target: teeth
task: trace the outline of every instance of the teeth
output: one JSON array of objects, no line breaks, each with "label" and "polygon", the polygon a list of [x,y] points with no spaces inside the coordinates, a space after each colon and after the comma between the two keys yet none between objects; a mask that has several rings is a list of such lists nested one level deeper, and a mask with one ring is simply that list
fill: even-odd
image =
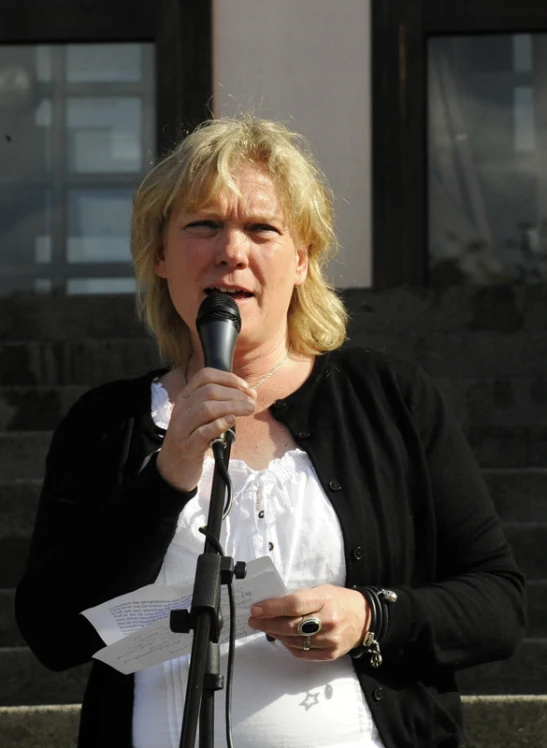
[{"label": "teeth", "polygon": [[245,293],[244,289],[237,288],[235,289],[230,289],[223,287],[217,287],[211,290],[214,290],[219,291],[223,293],[228,293],[233,294],[238,292]]}]

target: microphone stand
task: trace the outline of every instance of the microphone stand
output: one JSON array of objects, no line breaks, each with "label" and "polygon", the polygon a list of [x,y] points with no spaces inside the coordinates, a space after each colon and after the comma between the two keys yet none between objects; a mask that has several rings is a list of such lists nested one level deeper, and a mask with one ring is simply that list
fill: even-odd
[{"label": "microphone stand", "polygon": [[[221,556],[220,536],[227,488],[226,478],[231,448],[235,437],[235,431],[231,429],[212,444],[215,461],[204,551],[198,558],[191,610],[173,610],[170,615],[170,627],[173,632],[194,633],[179,748],[194,748],[199,718],[200,735],[199,748],[214,748],[214,692],[224,688],[224,679],[220,672],[220,652],[219,637],[223,623],[220,607],[220,586],[231,582],[234,575],[238,578],[244,578],[246,574],[245,564],[240,562],[234,565],[233,558]],[[224,470],[219,470],[219,460],[224,464]]]}]

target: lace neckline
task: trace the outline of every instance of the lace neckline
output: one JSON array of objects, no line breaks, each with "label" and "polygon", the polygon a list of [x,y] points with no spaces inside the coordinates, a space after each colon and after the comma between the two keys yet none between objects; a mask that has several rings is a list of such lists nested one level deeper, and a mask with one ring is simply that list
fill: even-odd
[{"label": "lace neckline", "polygon": [[[230,460],[230,471],[236,473],[254,474],[256,475],[268,470],[287,475],[292,474],[297,467],[297,463],[304,461],[308,462],[309,458],[306,452],[295,446],[280,457],[272,459],[267,468],[255,470],[243,460],[234,458]],[[155,425],[165,430],[167,430],[173,408],[173,404],[169,399],[168,393],[157,377],[151,382],[152,394],[151,414]],[[206,456],[204,469],[207,472],[213,469],[214,461],[212,457]]]}]

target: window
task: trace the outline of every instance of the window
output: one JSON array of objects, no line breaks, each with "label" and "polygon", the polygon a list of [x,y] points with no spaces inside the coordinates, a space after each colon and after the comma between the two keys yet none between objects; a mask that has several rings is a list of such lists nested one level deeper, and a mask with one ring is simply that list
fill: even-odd
[{"label": "window", "polygon": [[211,89],[211,8],[208,0],[161,0],[155,4],[144,0],[95,0],[76,4],[67,0],[6,0],[0,7],[0,295],[16,292],[49,293],[122,293],[134,290],[129,248],[129,226],[133,192],[158,155],[164,152],[181,133],[207,117]]},{"label": "window", "polygon": [[547,281],[547,137],[544,133],[547,108],[547,34],[432,36],[428,41],[428,90],[427,149],[428,223],[427,227],[428,277],[431,284],[467,283],[488,284]]},{"label": "window", "polygon": [[7,45],[0,47],[0,96],[4,135],[0,143],[0,224],[1,228],[0,263],[4,270],[0,282],[0,293],[27,290],[46,292],[63,287],[70,293],[130,291],[134,288],[130,263],[129,230],[132,194],[155,157],[155,102],[154,45],[147,43],[35,45]]},{"label": "window", "polygon": [[387,6],[373,0],[373,53],[374,251],[375,285],[536,282],[547,280],[547,135],[544,124],[547,111],[547,5],[539,0],[479,0],[471,5],[440,0],[408,0]]}]

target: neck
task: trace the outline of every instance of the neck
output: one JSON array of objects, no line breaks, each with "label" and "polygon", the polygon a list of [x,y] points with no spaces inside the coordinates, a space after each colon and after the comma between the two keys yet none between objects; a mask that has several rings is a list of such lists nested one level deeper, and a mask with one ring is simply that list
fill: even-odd
[{"label": "neck", "polygon": [[[252,386],[266,375],[286,357],[289,350],[287,342],[284,338],[259,348],[249,349],[243,349],[238,344],[234,353],[233,364],[233,372],[246,381]],[[186,371],[188,381],[205,365],[200,346],[195,348]]]}]

